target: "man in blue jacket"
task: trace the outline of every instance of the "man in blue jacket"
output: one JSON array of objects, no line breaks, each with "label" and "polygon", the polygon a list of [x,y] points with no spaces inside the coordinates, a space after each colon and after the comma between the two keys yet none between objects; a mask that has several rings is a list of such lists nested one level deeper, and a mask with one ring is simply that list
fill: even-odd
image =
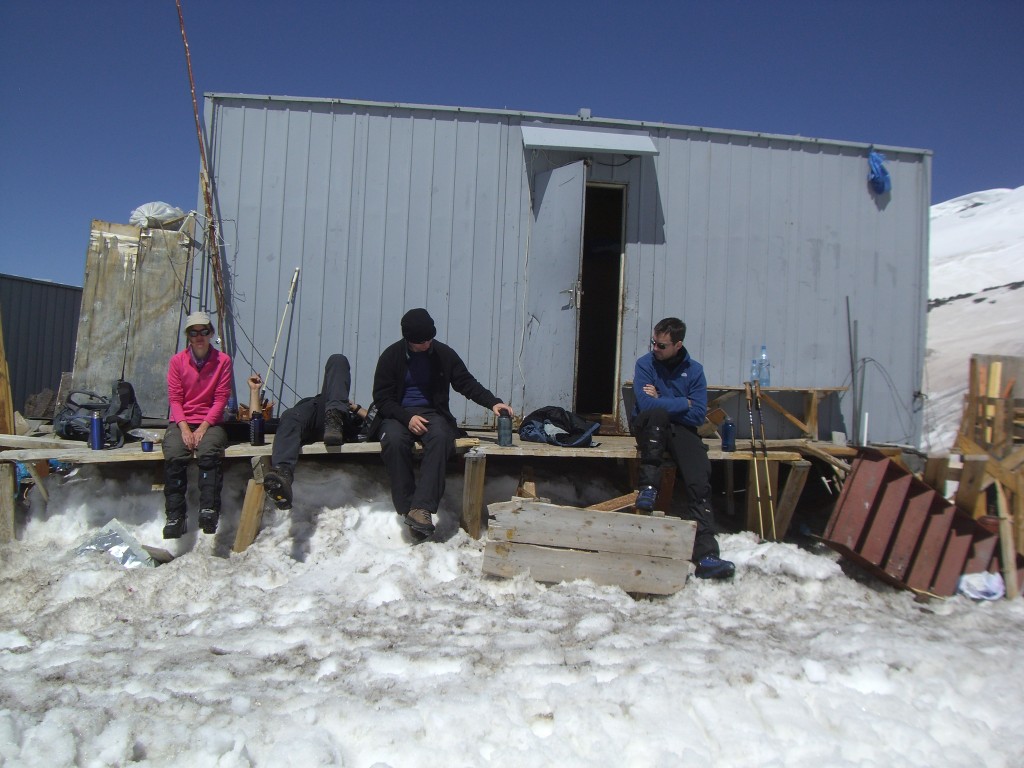
[{"label": "man in blue jacket", "polygon": [[710,503],[710,483],[711,467],[706,448],[697,430],[704,422],[707,411],[707,385],[702,365],[691,358],[683,344],[687,326],[680,319],[672,317],[659,321],[654,327],[650,351],[636,361],[633,384],[636,402],[631,425],[640,453],[639,490],[636,506],[638,510],[649,513],[654,509],[663,453],[668,449],[686,486],[689,513],[697,526],[692,558],[698,578],[726,579],[734,574],[734,564],[719,557],[719,548],[714,535],[714,515]]},{"label": "man in blue jacket", "polygon": [[[493,394],[473,377],[460,357],[451,347],[435,340],[436,330],[433,320],[425,308],[408,310],[401,320],[403,338],[386,348],[379,358],[373,382],[373,398],[381,424],[379,432],[383,458],[390,480],[394,507],[414,533],[424,537],[434,533],[432,515],[436,512],[445,488],[446,464],[455,454],[455,440],[460,431],[449,407],[450,389],[499,415],[504,411],[513,416],[512,409]],[[412,452],[415,441],[423,444],[423,455],[419,482],[415,479]]]}]

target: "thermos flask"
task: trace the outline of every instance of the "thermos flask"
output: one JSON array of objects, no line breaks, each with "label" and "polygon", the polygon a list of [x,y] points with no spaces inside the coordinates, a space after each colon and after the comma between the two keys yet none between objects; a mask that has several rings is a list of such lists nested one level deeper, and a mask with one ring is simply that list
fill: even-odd
[{"label": "thermos flask", "polygon": [[265,427],[263,415],[259,413],[254,413],[251,418],[250,423],[250,442],[252,446],[261,446],[265,445]]},{"label": "thermos flask", "polygon": [[498,446],[508,447],[513,445],[512,436],[512,419],[504,410],[499,416],[497,421],[498,433]]},{"label": "thermos flask", "polygon": [[90,421],[89,447],[94,450],[102,450],[104,446],[104,433],[102,415],[97,411],[92,413]]},{"label": "thermos flask", "polygon": [[735,424],[727,415],[721,426],[721,449],[725,452],[731,452],[735,451],[735,439],[736,437]]}]

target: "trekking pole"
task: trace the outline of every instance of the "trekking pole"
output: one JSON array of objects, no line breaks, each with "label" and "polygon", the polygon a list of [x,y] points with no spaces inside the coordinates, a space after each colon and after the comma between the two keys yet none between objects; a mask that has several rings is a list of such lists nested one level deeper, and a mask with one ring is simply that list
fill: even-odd
[{"label": "trekking pole", "polygon": [[758,422],[760,428],[763,457],[765,467],[766,483],[766,487],[773,539],[778,540],[775,527],[774,507],[773,500],[767,446],[761,406],[761,395],[760,384],[759,381],[753,383]]},{"label": "trekking pole", "polygon": [[292,303],[300,270],[300,268],[296,266],[293,276],[277,334],[275,342],[270,359],[266,376],[264,378],[264,384],[269,385],[271,379],[271,375],[278,346],[288,310]]},{"label": "trekking pole", "polygon": [[757,464],[757,457],[754,436],[754,427],[752,397],[752,386],[751,382],[745,382],[745,394],[751,434],[751,450],[757,500],[760,535],[763,540],[764,536],[763,512]]}]

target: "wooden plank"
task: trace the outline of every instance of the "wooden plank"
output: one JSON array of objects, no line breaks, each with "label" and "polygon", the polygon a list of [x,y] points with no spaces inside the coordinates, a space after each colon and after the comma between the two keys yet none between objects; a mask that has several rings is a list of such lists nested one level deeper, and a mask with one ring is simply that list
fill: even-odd
[{"label": "wooden plank", "polygon": [[945,488],[947,475],[949,464],[949,458],[947,454],[930,454],[927,458],[925,468],[923,475],[923,480],[926,484],[935,489],[942,495],[945,496]]},{"label": "wooden plank", "polygon": [[766,394],[764,390],[760,390],[760,394],[761,400],[771,407],[799,429],[802,435],[809,438],[817,436],[811,433],[807,424],[797,418],[785,408],[770,396]]},{"label": "wooden plank", "polygon": [[627,494],[602,502],[584,508],[589,511],[610,512],[615,512],[630,508],[634,506],[638,493],[636,490]]},{"label": "wooden plank", "polygon": [[0,543],[4,543],[14,541],[15,537],[14,515],[15,511],[15,497],[18,489],[14,463],[0,462]]},{"label": "wooden plank", "polygon": [[528,498],[537,498],[537,491],[533,468],[531,465],[524,465],[521,469],[519,485],[516,492],[516,496]]},{"label": "wooden plank", "polygon": [[986,467],[990,458],[986,455],[964,455],[963,460],[963,468],[961,472],[960,481],[954,499],[955,506],[973,517],[977,517],[976,511],[986,473]]},{"label": "wooden plank", "polygon": [[0,322],[0,433],[7,434],[17,434],[15,421],[13,401],[10,383],[9,370],[3,340],[2,322]]},{"label": "wooden plank", "polygon": [[580,579],[588,579],[603,586],[617,586],[628,592],[652,594],[673,594],[681,590],[685,584],[690,566],[686,561],[665,558],[548,548],[535,545],[489,540],[484,551],[483,573],[507,578],[527,572],[534,580],[547,583],[558,583]]},{"label": "wooden plank", "polygon": [[777,540],[783,540],[788,530],[799,499],[805,486],[811,465],[809,461],[801,460],[790,465],[790,469],[775,511]]},{"label": "wooden plank", "polygon": [[462,511],[460,525],[472,538],[477,539],[481,538],[483,507],[483,500],[486,470],[486,454],[474,450],[465,455],[465,468]]},{"label": "wooden plank", "polygon": [[547,546],[656,557],[674,558],[688,561],[692,553],[696,523],[669,517],[656,517],[610,512],[595,512],[577,508],[523,500],[489,505],[488,509],[491,517],[488,532],[489,539]]},{"label": "wooden plank", "polygon": [[247,486],[235,540],[232,551],[238,553],[245,551],[252,543],[258,534],[261,523],[266,495],[262,483],[257,483],[255,479],[249,479]]},{"label": "wooden plank", "polygon": [[999,543],[1001,559],[1003,566],[1003,575],[1007,597],[1017,597],[1020,593],[1020,587],[1017,577],[1017,549],[1014,539],[1013,527],[1005,492],[1001,484],[996,483],[997,508],[999,520]]}]

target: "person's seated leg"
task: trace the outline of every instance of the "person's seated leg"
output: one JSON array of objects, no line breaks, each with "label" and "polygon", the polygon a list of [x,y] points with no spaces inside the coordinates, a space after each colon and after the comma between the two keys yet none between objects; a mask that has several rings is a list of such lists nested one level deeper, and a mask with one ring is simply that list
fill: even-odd
[{"label": "person's seated leg", "polygon": [[407,525],[420,533],[431,535],[434,531],[432,515],[436,513],[445,489],[448,463],[455,454],[456,433],[449,423],[440,413],[433,412],[426,414],[430,423],[426,433],[420,437],[424,449],[421,465],[420,477],[411,500],[411,510],[406,520]]},{"label": "person's seated leg", "polygon": [[335,354],[330,356],[325,366],[321,395],[325,410],[323,434],[323,442],[328,446],[341,446],[344,442],[344,415],[349,406],[351,375],[349,362],[343,354]]},{"label": "person's seated leg", "polygon": [[393,419],[384,419],[380,435],[381,454],[390,482],[392,498],[396,513],[405,518],[412,507],[411,500],[416,487],[414,473],[412,451],[415,438],[404,425]]},{"label": "person's seated leg", "polygon": [[663,409],[658,408],[640,413],[633,421],[633,430],[640,455],[640,461],[638,477],[638,496],[634,507],[641,512],[650,513],[654,510],[657,498],[664,454],[671,434],[668,413]]},{"label": "person's seated leg", "polygon": [[216,532],[219,519],[223,481],[222,461],[227,442],[227,432],[221,427],[213,426],[208,429],[196,450],[199,473],[200,511],[199,524],[204,533],[211,534]]},{"label": "person's seated leg", "polygon": [[294,475],[294,469],[292,465],[286,464],[277,464],[264,473],[264,479],[263,483],[264,489],[274,502],[277,508],[283,510],[291,508],[293,499],[292,487]]},{"label": "person's seated leg", "polygon": [[186,506],[187,474],[191,453],[184,445],[179,428],[176,424],[170,424],[167,429],[161,445],[165,459],[164,466],[164,486],[166,523],[162,534],[164,539],[178,539],[187,532],[187,510]]}]

